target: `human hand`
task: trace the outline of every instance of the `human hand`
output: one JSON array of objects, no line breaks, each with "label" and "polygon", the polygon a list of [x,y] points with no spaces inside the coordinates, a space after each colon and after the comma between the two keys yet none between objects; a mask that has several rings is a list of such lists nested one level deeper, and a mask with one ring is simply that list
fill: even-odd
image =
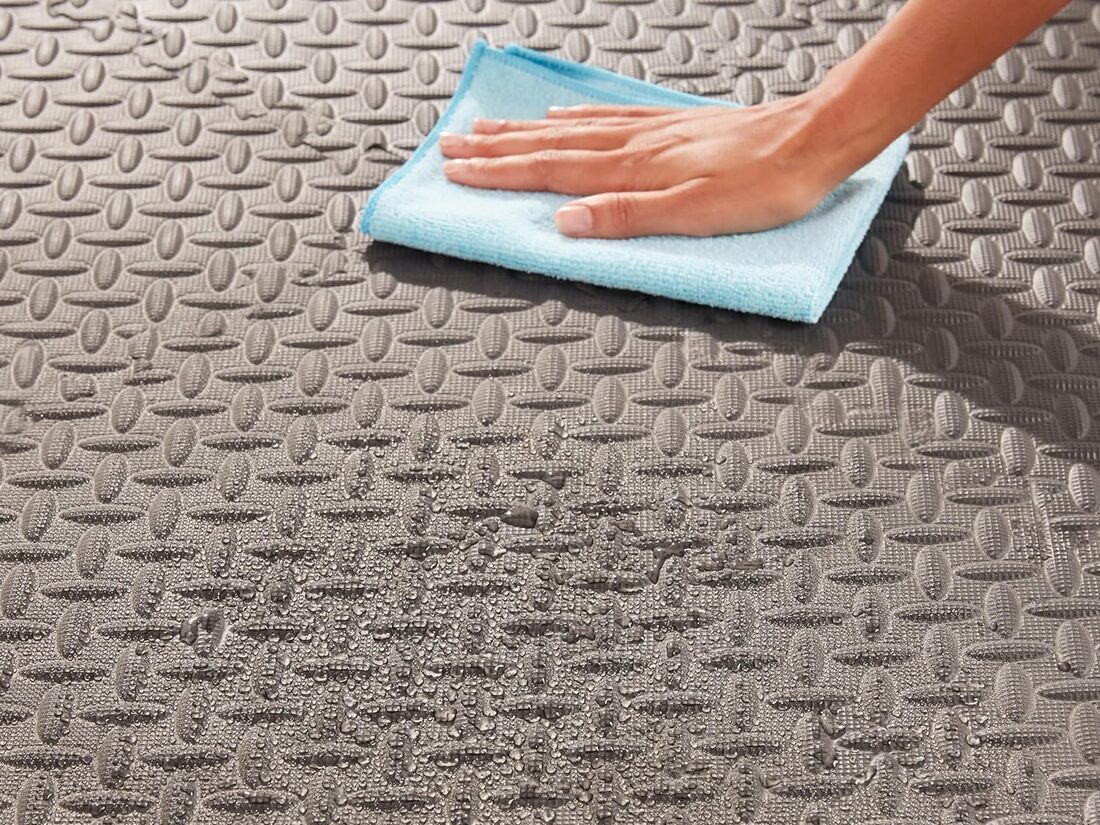
[{"label": "human hand", "polygon": [[625,106],[587,106],[551,110],[543,121],[475,121],[473,135],[441,134],[439,144],[448,159],[443,171],[452,182],[481,188],[553,192],[584,197],[559,208],[554,219],[561,233],[577,237],[620,238],[658,234],[703,236],[764,230],[803,217],[860,164],[837,129],[826,129],[826,119],[835,116],[818,98],[809,94],[744,108],[709,106],[687,109]]},{"label": "human hand", "polygon": [[476,187],[544,191],[583,196],[557,210],[556,223],[563,233],[579,237],[621,238],[653,234],[709,235],[761,230],[798,219],[812,210],[834,187],[873,158],[939,101],[1063,6],[1068,0],[972,0],[948,5],[939,0],[909,0],[865,46],[832,67],[812,91],[780,100],[738,109],[710,106],[686,109],[595,106],[550,111],[544,120],[521,122],[478,121],[471,136],[441,134],[445,173],[452,181]]}]

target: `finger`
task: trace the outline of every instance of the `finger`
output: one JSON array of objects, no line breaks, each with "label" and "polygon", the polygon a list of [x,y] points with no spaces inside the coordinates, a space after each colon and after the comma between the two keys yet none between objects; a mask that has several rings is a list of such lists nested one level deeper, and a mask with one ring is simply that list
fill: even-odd
[{"label": "finger", "polygon": [[643,118],[670,114],[683,110],[673,107],[622,105],[594,105],[590,104],[570,107],[551,107],[547,113],[547,118],[562,119],[599,118],[613,117],[626,118]]},{"label": "finger", "polygon": [[498,158],[477,158],[446,161],[443,166],[446,176],[453,182],[478,188],[501,189],[519,191],[544,191],[575,195],[591,195],[601,192],[630,190],[640,188],[639,184],[631,180],[631,166],[623,162],[617,152],[595,152],[583,150],[564,150],[560,151],[544,151]]},{"label": "finger", "polygon": [[569,203],[559,209],[555,215],[555,224],[564,235],[580,238],[620,239],[650,235],[689,235],[700,236],[717,234],[719,228],[705,212],[701,214],[691,207],[699,193],[699,181],[690,181],[675,187],[660,191],[618,192],[601,194]]},{"label": "finger", "polygon": [[591,118],[572,119],[560,118],[537,120],[505,120],[475,119],[471,130],[476,134],[498,134],[507,132],[558,129],[568,126],[573,128],[592,127],[617,127],[638,126],[643,119],[636,117],[619,117]]},{"label": "finger", "polygon": [[631,136],[623,130],[594,128],[560,128],[511,132],[498,135],[463,135],[444,132],[439,138],[439,145],[444,155],[453,158],[499,157],[551,150],[584,150],[603,151],[621,148]]}]

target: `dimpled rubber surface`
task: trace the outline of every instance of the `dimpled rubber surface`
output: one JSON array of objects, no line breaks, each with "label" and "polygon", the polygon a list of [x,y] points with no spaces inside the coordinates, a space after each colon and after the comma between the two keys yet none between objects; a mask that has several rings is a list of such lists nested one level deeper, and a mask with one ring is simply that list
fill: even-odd
[{"label": "dimpled rubber surface", "polygon": [[0,817],[24,825],[100,820],[143,823],[906,822],[1097,823],[1100,762],[1097,435],[1098,162],[1100,9],[1079,0],[915,127],[911,155],[840,292],[821,324],[802,327],[564,284],[368,243],[353,230],[358,206],[432,126],[476,37],[528,45],[686,89],[753,102],[805,90],[897,8],[874,0],[415,2],[392,0],[109,3],[0,0]]}]

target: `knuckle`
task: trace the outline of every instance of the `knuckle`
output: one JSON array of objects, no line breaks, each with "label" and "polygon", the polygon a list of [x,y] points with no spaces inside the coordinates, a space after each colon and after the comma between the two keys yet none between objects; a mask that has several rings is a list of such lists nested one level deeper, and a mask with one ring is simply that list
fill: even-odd
[{"label": "knuckle", "polygon": [[623,152],[622,163],[632,169],[642,169],[654,163],[665,148],[662,144],[648,141],[632,145]]},{"label": "knuckle", "polygon": [[636,204],[633,198],[622,196],[616,196],[609,201],[608,210],[612,224],[615,228],[622,229],[626,229],[633,225],[637,211]]},{"label": "knuckle", "polygon": [[509,155],[509,147],[511,140],[508,136],[493,136],[482,140],[473,147],[482,154],[483,159],[493,159]]},{"label": "knuckle", "polygon": [[691,145],[698,142],[699,138],[698,134],[694,133],[689,129],[674,125],[662,129],[660,138],[655,142],[663,150],[672,149],[679,146]]},{"label": "knuckle", "polygon": [[563,147],[569,135],[569,130],[559,127],[552,127],[542,131],[542,134],[538,136],[540,143],[549,151]]},{"label": "knuckle", "polygon": [[541,178],[546,178],[552,175],[558,166],[561,160],[561,154],[556,150],[546,150],[538,152],[532,154],[530,162],[532,171]]},{"label": "knuckle", "polygon": [[495,159],[486,157],[477,157],[466,160],[467,168],[472,174],[482,175],[491,174],[499,168],[499,164]]},{"label": "knuckle", "polygon": [[651,188],[653,181],[655,170],[659,169],[659,158],[663,150],[659,147],[648,145],[629,145],[615,152],[612,160],[621,186],[626,189],[631,190]]}]

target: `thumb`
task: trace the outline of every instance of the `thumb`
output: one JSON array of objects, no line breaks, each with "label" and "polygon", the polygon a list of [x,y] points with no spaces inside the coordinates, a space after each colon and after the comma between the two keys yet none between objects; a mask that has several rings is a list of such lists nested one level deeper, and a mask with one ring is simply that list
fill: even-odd
[{"label": "thumb", "polygon": [[683,222],[676,217],[675,197],[666,192],[627,192],[601,194],[571,202],[560,208],[555,215],[555,222],[560,232],[568,236],[582,238],[626,238],[647,235],[676,233],[676,224]]}]

